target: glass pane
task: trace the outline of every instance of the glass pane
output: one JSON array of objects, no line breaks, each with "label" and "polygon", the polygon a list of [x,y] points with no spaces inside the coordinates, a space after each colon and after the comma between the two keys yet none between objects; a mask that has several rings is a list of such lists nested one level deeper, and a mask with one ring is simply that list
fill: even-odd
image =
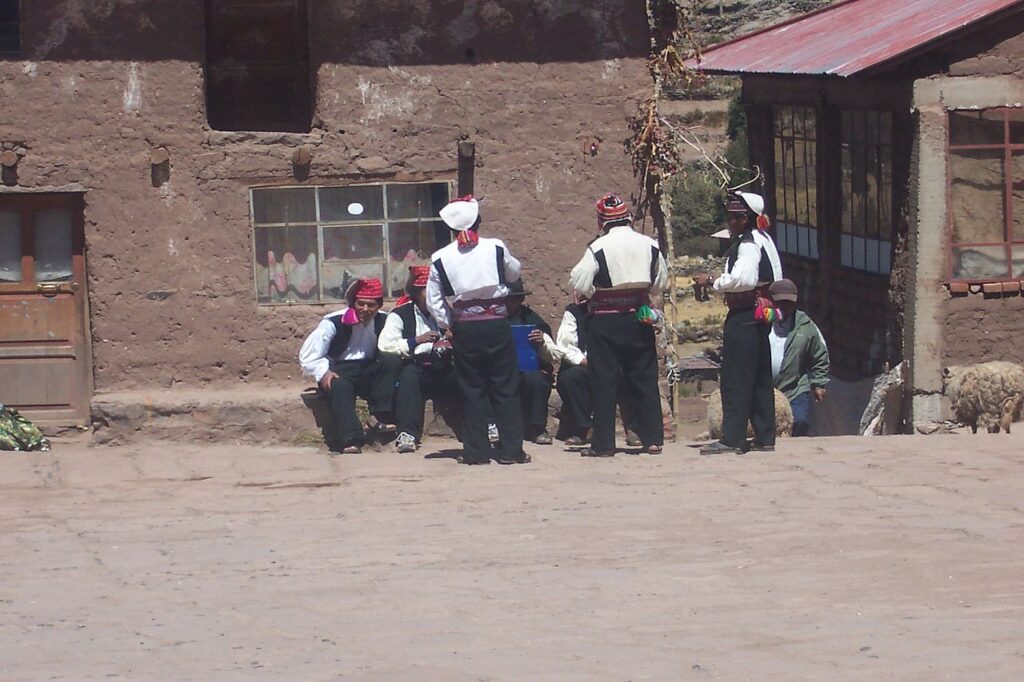
[{"label": "glass pane", "polygon": [[[852,175],[852,152],[850,144],[842,144],[841,158],[842,214],[841,231],[846,234],[852,234],[852,202],[853,198]],[[844,121],[846,115],[844,112]]]},{"label": "glass pane", "polygon": [[1018,278],[1024,278],[1024,245],[1017,245],[1013,247],[1012,254],[1012,267],[1013,277]]},{"label": "glass pane", "polygon": [[796,181],[795,186],[796,209],[795,214],[796,222],[801,225],[807,225],[807,207],[805,162],[805,141],[797,139],[793,144],[794,150],[793,156],[794,160],[794,173]]},{"label": "glass pane", "polygon": [[264,228],[256,227],[255,232],[255,272],[259,302],[263,303],[292,301],[313,302],[319,300],[319,277],[317,267],[317,228],[312,225],[302,226]]},{"label": "glass pane", "polygon": [[816,111],[811,108],[806,108],[804,111],[804,135],[806,139],[811,140],[816,139]]},{"label": "glass pane", "polygon": [[431,184],[389,184],[387,188],[388,216],[389,220],[404,219],[435,219],[449,200],[448,185],[443,183],[433,183]]},{"label": "glass pane", "polygon": [[311,188],[278,188],[274,189],[254,189],[252,193],[254,223],[286,223],[290,224],[316,221],[315,189]]},{"label": "glass pane", "polygon": [[324,300],[339,301],[344,300],[344,294],[348,287],[355,279],[364,278],[377,278],[384,282],[384,269],[383,262],[367,263],[359,263],[334,261],[334,263],[325,263],[322,269]]},{"label": "glass pane", "polygon": [[18,212],[10,211],[0,211],[0,282],[19,282],[22,278],[22,251],[20,217]]},{"label": "glass pane", "polygon": [[325,222],[354,221],[366,222],[383,220],[384,216],[383,201],[383,191],[381,186],[353,186],[349,187],[327,187],[319,189],[321,220]]},{"label": "glass pane", "polygon": [[422,265],[429,264],[432,253],[445,244],[450,232],[441,220],[421,223],[401,223],[389,225],[389,284],[392,294],[398,295],[404,287],[408,274],[408,267],[412,265]]},{"label": "glass pane", "polygon": [[879,199],[880,205],[879,236],[884,240],[890,240],[893,232],[892,227],[893,191],[892,150],[891,146],[882,146],[880,150],[880,158]]},{"label": "glass pane", "polygon": [[783,143],[780,138],[776,137],[775,142],[775,187],[776,219],[779,221],[785,221],[789,219],[789,214],[786,202],[786,196],[785,187],[787,179],[787,175],[785,171]]},{"label": "glass pane", "polygon": [[[865,234],[872,238],[877,237],[878,233],[879,193],[878,184],[879,166],[878,145],[870,145],[866,147],[865,178]],[[875,118],[873,115],[868,118]]]},{"label": "glass pane", "polygon": [[814,227],[818,225],[817,202],[816,147],[816,142],[810,141],[805,146],[805,151],[807,156],[805,164],[807,195],[807,225]]},{"label": "glass pane", "polygon": [[949,113],[950,143],[954,145],[979,145],[1004,144],[1004,110],[987,110],[985,111],[954,111]]},{"label": "glass pane", "polygon": [[998,279],[1007,278],[1008,272],[1007,252],[1006,247],[998,246],[991,247],[974,247],[956,248],[952,249],[953,265],[953,275],[954,279],[975,280]]},{"label": "glass pane", "polygon": [[1013,215],[1012,226],[1012,239],[1016,241],[1024,241],[1024,152],[1012,154],[1012,209]]},{"label": "glass pane", "polygon": [[1015,108],[1009,110],[1008,115],[1009,115],[1010,141],[1011,144],[1024,144],[1024,109]]},{"label": "glass pane", "polygon": [[323,227],[324,260],[326,265],[333,262],[352,260],[383,260],[384,250],[383,228],[380,224],[371,226],[335,227]]},{"label": "glass pane", "polygon": [[34,212],[33,217],[35,272],[35,281],[70,281],[72,277],[72,215],[69,209],[51,209]]},{"label": "glass pane", "polygon": [[1005,241],[1005,184],[1003,172],[1003,150],[953,150],[950,157],[951,197],[950,209],[952,215],[954,243],[988,243]]}]

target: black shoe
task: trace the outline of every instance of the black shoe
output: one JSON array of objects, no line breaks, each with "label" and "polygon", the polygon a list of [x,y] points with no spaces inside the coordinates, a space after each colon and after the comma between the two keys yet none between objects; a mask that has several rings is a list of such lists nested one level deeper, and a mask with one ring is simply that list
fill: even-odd
[{"label": "black shoe", "polygon": [[699,451],[700,455],[734,454],[741,455],[745,453],[742,449],[728,446],[718,441],[702,447]]},{"label": "black shoe", "polygon": [[489,465],[492,461],[488,458],[469,458],[464,455],[459,455],[457,458],[458,463],[468,465]]},{"label": "black shoe", "polygon": [[587,457],[604,458],[613,457],[615,453],[614,449],[603,450],[599,450],[592,447],[588,447],[583,449],[580,453],[582,457]]}]

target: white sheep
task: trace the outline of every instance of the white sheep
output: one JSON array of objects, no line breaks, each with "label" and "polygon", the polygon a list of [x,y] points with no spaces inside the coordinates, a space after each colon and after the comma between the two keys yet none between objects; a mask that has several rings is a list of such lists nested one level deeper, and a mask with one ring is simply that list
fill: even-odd
[{"label": "white sheep", "polygon": [[[776,436],[781,437],[788,437],[792,435],[793,418],[791,406],[785,395],[776,389],[774,390],[776,421]],[[707,415],[710,439],[720,440],[722,436],[722,426],[723,414],[721,394],[721,390],[715,390],[708,399]],[[747,438],[753,438],[754,434],[751,426],[748,422],[747,429]]]},{"label": "white sheep", "polygon": [[1012,362],[993,361],[967,366],[954,366],[943,369],[943,389],[946,396],[950,399],[954,418],[961,423],[971,427],[973,433],[977,433],[979,425],[991,433],[998,433],[1001,429],[1009,433],[1012,422],[1020,420],[1022,405],[1024,401],[1024,367]]}]

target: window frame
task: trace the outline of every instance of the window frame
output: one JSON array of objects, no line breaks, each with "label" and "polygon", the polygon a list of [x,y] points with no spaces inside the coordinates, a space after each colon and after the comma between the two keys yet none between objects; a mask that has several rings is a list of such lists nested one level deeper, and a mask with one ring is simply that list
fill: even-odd
[{"label": "window frame", "polygon": [[[250,239],[253,292],[258,306],[315,306],[319,307],[344,305],[344,300],[324,300],[324,285],[322,273],[324,258],[324,228],[380,227],[382,231],[382,252],[380,258],[368,258],[346,259],[345,264],[381,265],[385,287],[385,301],[395,301],[398,297],[391,295],[389,286],[390,226],[427,223],[434,224],[441,222],[439,215],[420,218],[389,218],[387,187],[392,186],[420,186],[443,185],[447,188],[448,201],[454,196],[455,181],[450,178],[430,180],[365,182],[343,184],[291,185],[266,185],[250,187],[248,193],[250,220]],[[256,232],[258,228],[271,229],[285,229],[289,227],[314,227],[316,231],[317,253],[317,299],[309,301],[262,301],[257,274],[257,257]],[[379,218],[348,221],[332,220],[321,220],[320,201],[320,189],[359,188],[360,187],[380,188],[383,205],[383,216]],[[314,189],[315,219],[311,221],[297,221],[293,223],[256,223],[254,193],[261,191],[292,191]]]},{"label": "window frame", "polygon": [[[1024,270],[1020,276],[1013,275],[1013,253],[1015,245],[1024,252],[1024,233],[1016,236],[1014,228],[1013,163],[1015,152],[1020,159],[1024,160],[1024,141],[1017,143],[1011,142],[1011,125],[1010,112],[1021,111],[1020,107],[1003,106],[972,109],[946,109],[946,201],[947,283],[983,284],[1024,281]],[[954,242],[953,190],[952,153],[956,151],[997,151],[1003,151],[1004,225],[1004,240],[999,242]],[[952,144],[952,115],[962,112],[980,113],[997,111],[1003,112],[1003,141],[999,144]],[[1003,247],[1006,255],[1007,275],[1002,277],[972,278],[954,277],[954,250],[966,247]]]},{"label": "window frame", "polygon": [[15,11],[15,22],[5,22],[3,24],[12,25],[16,28],[17,46],[14,50],[6,51],[0,50],[0,57],[16,57],[22,55],[23,51],[22,36],[21,32],[23,11],[21,5],[21,0],[13,0]]},{"label": "window frame", "polygon": [[[893,111],[882,109],[861,109],[845,108],[839,110],[839,196],[841,207],[838,235],[839,267],[863,274],[887,278],[891,276],[897,221],[895,166],[895,137],[896,116]],[[876,229],[874,236],[867,235],[867,191],[864,196],[864,234],[858,235],[854,232],[845,232],[844,218],[846,210],[850,211],[851,228],[854,221],[853,205],[857,197],[851,177],[850,202],[847,206],[845,193],[843,147],[862,147],[863,165],[865,172],[865,187],[867,187],[869,149],[874,146],[879,152],[874,169],[878,184],[876,191],[875,211]],[[889,238],[883,240],[881,223],[882,211],[882,152],[888,148],[889,185],[886,189],[888,198]],[[845,139],[844,118],[847,114],[854,116],[861,113],[864,117],[864,140]],[[878,142],[867,140],[868,115],[878,115]],[[871,241],[876,241],[878,270],[868,269],[868,246]],[[857,239],[864,240],[864,267],[854,265]],[[889,141],[881,140],[882,117],[889,116]],[[850,264],[844,262],[844,242],[846,238],[850,240]],[[882,244],[888,244],[888,253],[883,251]],[[887,267],[882,270],[883,262]],[[883,261],[883,252],[887,256]]]},{"label": "window frame", "polygon": [[[821,260],[820,223],[820,203],[822,194],[821,161],[821,140],[822,118],[821,111],[815,106],[805,103],[782,103],[770,106],[771,132],[771,145],[773,164],[773,198],[775,238],[778,251],[788,257],[793,257],[816,263]],[[782,175],[778,171],[780,165],[777,152],[780,144],[784,152],[786,140],[794,144],[793,168],[796,169],[795,144],[798,140],[804,144],[803,164],[804,172],[804,185],[810,189],[809,175],[808,148],[813,146],[814,158],[814,216],[810,211],[810,204],[804,207],[808,217],[814,224],[800,224],[799,219],[799,207],[795,206],[797,218],[794,222],[779,217],[784,212],[788,212],[788,192],[786,188],[787,169],[786,158],[781,163]],[[784,110],[792,112],[799,110],[811,113],[815,128],[814,138],[806,138],[806,117],[802,118],[805,134],[799,138],[795,135],[785,136],[778,135],[777,115]],[[802,252],[800,236],[801,229],[807,232],[806,253]],[[780,207],[778,199],[779,187],[783,187],[784,202]],[[790,233],[794,238],[797,248],[789,249]],[[794,205],[797,192],[794,188]]]}]

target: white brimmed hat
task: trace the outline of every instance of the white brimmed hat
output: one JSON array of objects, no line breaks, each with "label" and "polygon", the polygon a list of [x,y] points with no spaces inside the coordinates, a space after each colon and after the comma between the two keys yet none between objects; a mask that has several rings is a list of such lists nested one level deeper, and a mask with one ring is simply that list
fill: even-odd
[{"label": "white brimmed hat", "polygon": [[440,210],[439,215],[450,229],[461,232],[469,229],[475,225],[479,217],[479,203],[471,194],[453,200]]}]

